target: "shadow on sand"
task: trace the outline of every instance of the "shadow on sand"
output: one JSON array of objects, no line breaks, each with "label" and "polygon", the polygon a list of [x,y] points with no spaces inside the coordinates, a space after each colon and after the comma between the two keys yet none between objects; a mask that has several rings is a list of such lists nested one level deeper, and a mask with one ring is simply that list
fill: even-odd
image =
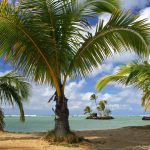
[{"label": "shadow on sand", "polygon": [[150,150],[150,126],[146,126],[144,127],[127,127],[119,129],[108,130],[102,131],[89,131],[83,132],[85,131],[79,132],[76,133],[80,135],[80,136],[84,136],[85,138],[89,140],[89,141],[84,144],[85,150]]}]

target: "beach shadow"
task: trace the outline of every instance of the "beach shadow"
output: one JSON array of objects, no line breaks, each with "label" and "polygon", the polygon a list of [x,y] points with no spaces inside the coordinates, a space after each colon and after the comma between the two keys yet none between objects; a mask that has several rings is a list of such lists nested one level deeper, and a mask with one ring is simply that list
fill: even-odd
[{"label": "beach shadow", "polygon": [[122,129],[99,131],[92,131],[80,132],[81,137],[83,134],[85,138],[89,140],[88,141],[84,146],[85,150],[150,150],[150,137],[149,130],[142,128],[143,129],[137,128],[139,129],[133,128],[122,128]]}]

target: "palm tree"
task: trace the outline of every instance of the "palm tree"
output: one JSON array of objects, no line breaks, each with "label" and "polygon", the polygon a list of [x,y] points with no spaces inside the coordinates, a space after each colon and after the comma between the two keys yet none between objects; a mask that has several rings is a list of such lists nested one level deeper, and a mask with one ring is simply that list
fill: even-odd
[{"label": "palm tree", "polygon": [[99,97],[94,94],[93,93],[90,97],[90,100],[94,101],[93,100],[95,101],[96,108],[97,106],[97,98]]},{"label": "palm tree", "polygon": [[[106,57],[119,52],[126,50],[134,51],[138,54],[144,56],[148,54],[149,50],[147,45],[150,26],[145,20],[139,20],[139,15],[135,16],[128,12],[123,12],[117,9],[118,7],[117,0],[86,0],[82,1],[74,0],[28,0],[22,1],[17,5],[15,7],[8,4],[6,0],[4,0],[0,5],[0,55],[5,57],[5,61],[9,60],[13,62],[16,69],[21,69],[24,75],[31,77],[35,81],[41,83],[48,83],[56,89],[56,92],[54,97],[56,104],[56,108],[55,113],[56,117],[55,122],[55,129],[54,129],[56,136],[61,137],[67,134],[70,130],[68,118],[69,114],[67,103],[67,99],[65,96],[65,88],[67,79],[70,78],[84,77],[90,73],[101,64]],[[97,29],[93,34],[88,30],[93,28],[90,24],[89,19],[97,18],[97,15],[105,12],[113,13],[107,24],[106,25],[102,19],[97,24]]]},{"label": "palm tree", "polygon": [[[25,82],[23,77],[19,75],[18,75],[13,71],[12,71],[8,73],[0,76],[0,102],[5,104],[8,103],[10,105],[14,106],[15,103],[19,108],[20,110],[20,119],[21,121],[25,121],[25,119],[23,107],[22,101],[26,100],[28,99],[30,86],[29,83]],[[4,114],[1,108],[0,109],[0,130],[3,130],[4,126]]]},{"label": "palm tree", "polygon": [[84,110],[84,114],[89,114],[91,117],[91,112],[92,112],[91,108],[88,106],[86,106]]},{"label": "palm tree", "polygon": [[[121,66],[118,71],[118,72],[112,75],[107,75],[102,78],[101,79],[97,81],[96,86],[97,90],[100,91],[111,81],[113,81],[121,83],[127,86],[128,85],[133,85],[137,88],[142,90],[143,91],[143,95],[141,100],[142,102],[142,106],[146,105],[145,106],[144,112],[150,105],[150,64],[146,61],[142,63],[133,63],[125,66]],[[145,104],[146,100],[148,102]]]},{"label": "palm tree", "polygon": [[107,102],[106,100],[101,100],[98,105],[97,108],[99,112],[102,112],[102,116],[105,116],[105,110]]}]

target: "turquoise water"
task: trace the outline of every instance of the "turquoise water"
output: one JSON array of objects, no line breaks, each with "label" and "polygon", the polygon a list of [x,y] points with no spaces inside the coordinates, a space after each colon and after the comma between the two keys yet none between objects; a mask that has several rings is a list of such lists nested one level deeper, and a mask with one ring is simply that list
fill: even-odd
[{"label": "turquoise water", "polygon": [[[70,117],[70,126],[72,130],[89,130],[106,129],[110,129],[123,127],[130,126],[137,126],[150,125],[150,121],[142,121],[141,116],[116,116],[115,119],[111,120],[86,120],[85,117]],[[21,123],[19,120],[19,117],[5,117],[5,124],[6,122],[5,130],[8,131],[27,132],[42,132],[47,131],[53,129],[54,125],[54,117],[46,116],[37,116],[33,117],[29,116],[27,118],[26,116],[26,121],[25,123]]]}]

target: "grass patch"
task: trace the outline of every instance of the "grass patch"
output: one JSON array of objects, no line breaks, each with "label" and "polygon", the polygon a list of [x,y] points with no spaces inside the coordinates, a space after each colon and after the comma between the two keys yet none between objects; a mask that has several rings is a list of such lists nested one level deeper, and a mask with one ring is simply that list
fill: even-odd
[{"label": "grass patch", "polygon": [[69,147],[78,147],[78,145],[75,145],[83,141],[84,139],[84,138],[77,136],[74,132],[70,132],[66,135],[63,137],[58,137],[56,136],[54,131],[50,131],[45,135],[44,139],[47,141],[52,144],[63,145]]}]

